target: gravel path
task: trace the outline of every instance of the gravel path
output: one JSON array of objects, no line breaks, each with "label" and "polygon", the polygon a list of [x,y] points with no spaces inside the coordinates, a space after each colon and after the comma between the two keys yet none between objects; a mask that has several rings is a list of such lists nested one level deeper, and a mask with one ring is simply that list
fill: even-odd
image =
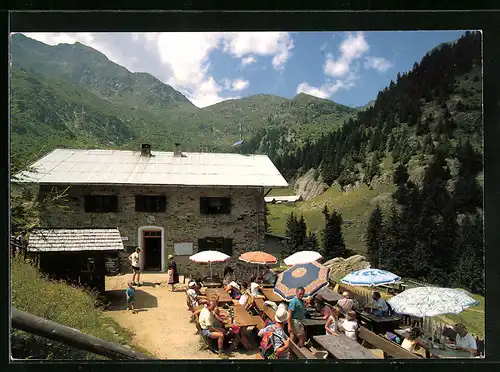
[{"label": "gravel path", "polygon": [[[187,309],[185,293],[181,284],[176,292],[171,292],[170,287],[166,283],[168,279],[168,274],[152,274],[146,273],[141,275],[141,281],[144,285],[136,288],[136,308],[140,311],[136,314],[126,310],[125,290],[132,274],[115,276],[106,278],[106,288],[108,297],[112,305],[105,311],[105,315],[113,319],[123,327],[134,333],[133,342],[148,350],[160,359],[219,359],[216,355],[207,350],[199,350],[202,344],[199,336],[196,332],[196,325],[190,322],[190,313]],[[230,359],[256,359],[256,350],[249,352],[235,352]]]}]

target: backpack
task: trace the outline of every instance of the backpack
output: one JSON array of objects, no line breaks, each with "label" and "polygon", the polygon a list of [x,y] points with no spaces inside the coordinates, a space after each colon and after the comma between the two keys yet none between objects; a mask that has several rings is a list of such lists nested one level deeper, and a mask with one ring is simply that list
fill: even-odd
[{"label": "backpack", "polygon": [[273,359],[277,359],[275,352],[274,344],[272,335],[273,336],[277,336],[283,339],[282,337],[275,333],[274,332],[274,327],[269,331],[268,331],[264,334],[259,348],[260,350],[260,356],[264,359],[272,360]]}]

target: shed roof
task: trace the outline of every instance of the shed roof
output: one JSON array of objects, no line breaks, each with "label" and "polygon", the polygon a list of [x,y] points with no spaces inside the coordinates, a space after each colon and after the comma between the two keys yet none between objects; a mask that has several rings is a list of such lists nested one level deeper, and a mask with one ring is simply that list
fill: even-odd
[{"label": "shed roof", "polygon": [[273,200],[277,202],[296,202],[301,200],[301,195],[292,195],[288,196],[272,196],[266,197],[264,198],[266,203],[270,203],[274,201]]},{"label": "shed roof", "polygon": [[116,228],[114,229],[39,229],[34,231],[30,234],[28,246],[28,251],[35,252],[52,252],[63,251],[68,252],[91,251],[117,251],[124,250],[123,244],[119,230]]},{"label": "shed roof", "polygon": [[143,185],[208,186],[261,187],[286,187],[289,185],[267,155],[246,155],[231,153],[183,153],[183,157],[175,156],[173,152],[154,152],[152,157],[142,156],[138,151],[56,149],[32,165],[32,171],[23,171],[15,177],[18,182],[30,182],[46,184],[86,184]]}]

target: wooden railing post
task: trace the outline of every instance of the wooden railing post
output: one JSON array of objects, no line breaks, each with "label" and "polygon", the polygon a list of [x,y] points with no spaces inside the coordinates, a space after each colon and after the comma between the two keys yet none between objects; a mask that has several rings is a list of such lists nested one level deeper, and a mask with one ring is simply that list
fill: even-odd
[{"label": "wooden railing post", "polygon": [[107,357],[111,359],[128,359],[147,360],[154,359],[146,355],[127,348],[119,344],[106,341],[90,335],[85,334],[77,330],[55,322],[18,310],[12,306],[11,311],[11,317],[12,327],[23,331],[47,338],[52,340],[61,342],[73,347]]}]

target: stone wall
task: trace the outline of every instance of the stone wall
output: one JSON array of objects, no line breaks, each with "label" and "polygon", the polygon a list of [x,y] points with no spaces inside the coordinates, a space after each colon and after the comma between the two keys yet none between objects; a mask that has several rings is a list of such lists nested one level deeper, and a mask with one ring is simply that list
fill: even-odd
[{"label": "stone wall", "polygon": [[[67,196],[56,205],[49,207],[41,212],[41,228],[88,228],[117,227],[125,239],[124,246],[141,245],[138,228],[145,226],[163,227],[164,231],[164,256],[166,261],[169,254],[173,254],[173,242],[188,241],[194,244],[194,253],[198,252],[198,239],[208,237],[221,237],[233,239],[233,258],[229,264],[239,271],[246,271],[246,266],[240,264],[237,258],[242,253],[246,251],[262,249],[264,237],[264,207],[263,190],[255,189],[227,188],[161,187],[109,186],[71,186],[67,192]],[[118,213],[84,213],[84,195],[97,195],[114,194],[118,195]],[[166,213],[144,213],[135,211],[135,195],[146,195],[165,194],[167,201]],[[215,215],[209,216],[200,214],[200,197],[231,197],[232,204],[231,213],[227,215]],[[208,274],[208,265],[191,263],[187,256],[179,256],[175,258],[181,275],[186,274],[192,277]],[[40,186],[40,194],[42,198],[51,191],[52,186]],[[128,254],[123,254],[124,270],[131,272],[127,258]],[[221,275],[223,264],[213,264],[213,270]],[[155,219],[154,224],[147,220],[151,216]],[[59,185],[58,190],[64,190],[67,186]],[[167,269],[168,263],[164,262]]]}]

